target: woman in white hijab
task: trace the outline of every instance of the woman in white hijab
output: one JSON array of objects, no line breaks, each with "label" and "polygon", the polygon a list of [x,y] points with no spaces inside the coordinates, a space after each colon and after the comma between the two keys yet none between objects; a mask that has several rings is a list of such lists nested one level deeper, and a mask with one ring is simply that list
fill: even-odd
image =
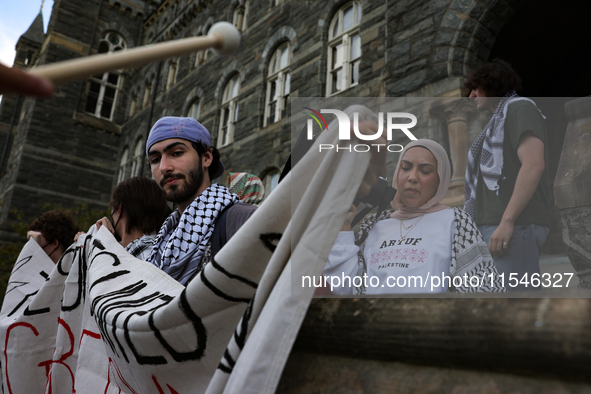
[{"label": "woman in white hijab", "polygon": [[[441,204],[449,186],[451,175],[449,160],[444,148],[433,140],[421,139],[408,144],[401,154],[395,173],[393,185],[397,192],[391,204],[395,210],[381,213],[378,217],[373,215],[364,219],[357,234],[351,232],[351,222],[356,210],[351,210],[333,247],[324,271],[327,282],[333,285],[332,294],[365,294],[369,295],[390,294],[440,293],[449,291],[462,292],[500,292],[505,291],[500,282],[496,268],[482,237],[470,216],[462,210]],[[340,281],[332,279],[336,275]]]}]

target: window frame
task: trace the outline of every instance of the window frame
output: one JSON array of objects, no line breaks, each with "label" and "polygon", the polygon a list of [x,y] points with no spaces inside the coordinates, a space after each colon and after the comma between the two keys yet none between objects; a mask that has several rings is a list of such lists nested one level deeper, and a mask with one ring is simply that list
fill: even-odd
[{"label": "window frame", "polygon": [[[264,116],[263,127],[270,125],[279,121],[287,116],[287,100],[291,92],[291,86],[286,95],[285,89],[286,85],[286,79],[289,79],[289,85],[291,85],[291,76],[290,68],[292,57],[292,51],[291,44],[289,41],[280,45],[273,54],[269,63],[268,73],[266,81],[267,85]],[[283,48],[287,48],[287,58],[286,65],[281,68],[281,57]],[[275,84],[274,97],[271,97],[274,82]],[[271,114],[271,109],[274,104],[274,114]],[[273,121],[270,121],[271,116],[274,116]],[[276,63],[277,69],[273,69]]]},{"label": "window frame", "polygon": [[130,177],[138,176],[141,175],[142,169],[142,164],[145,152],[144,147],[144,142],[142,138],[137,140],[134,150],[134,154],[131,160],[131,168]]},{"label": "window frame", "polygon": [[[249,1],[246,1],[242,4],[238,4],[235,8],[233,14],[233,18],[232,23],[241,33],[245,31],[248,27],[247,21],[249,8]],[[240,22],[240,15],[242,12],[242,19]]]},{"label": "window frame", "polygon": [[127,170],[129,163],[129,148],[125,147],[122,153],[120,161],[119,169],[117,177],[117,184],[121,183],[124,180],[129,178],[130,177],[125,175],[127,175]]},{"label": "window frame", "polygon": [[168,69],[168,74],[166,88],[167,91],[171,89],[176,83],[179,67],[179,58],[175,58],[170,61],[170,63]]},{"label": "window frame", "polygon": [[131,99],[129,114],[130,119],[131,117],[135,116],[135,115],[137,111],[138,94],[136,94],[138,93],[132,94]]},{"label": "window frame", "polygon": [[[201,107],[200,109],[201,104],[201,100],[198,98],[197,98],[193,100],[189,106],[187,117],[190,117],[198,121],[199,119],[197,118],[199,118]],[[194,112],[193,109],[196,105],[197,109],[197,117],[193,116]]]},{"label": "window frame", "polygon": [[[99,80],[96,75],[89,78],[87,84],[86,102],[85,107],[85,112],[100,119],[104,119],[112,121],[123,80],[123,70],[114,70],[103,73]],[[110,31],[105,33],[99,42],[99,48],[98,53],[110,53],[126,49],[127,45],[122,35],[114,31]],[[111,108],[108,117],[101,115],[105,101],[105,96],[108,88],[113,89],[114,93],[112,99]],[[94,105],[94,111],[91,111],[89,98],[96,93],[90,91],[93,84],[99,85],[98,94],[96,94],[96,102]],[[111,75],[118,77],[116,84],[108,80]],[[118,39],[117,43],[113,43],[108,39],[112,36],[116,36]],[[101,47],[105,43],[109,49],[106,51],[101,51]]]},{"label": "window frame", "polygon": [[151,95],[152,91],[152,83],[146,83],[144,91],[144,95],[143,99],[142,108],[143,109],[149,106],[150,104]]},{"label": "window frame", "polygon": [[273,168],[266,173],[262,180],[263,184],[265,188],[265,198],[267,198],[278,185],[281,172],[277,168]]},{"label": "window frame", "polygon": [[[220,113],[220,123],[218,135],[217,149],[224,147],[234,142],[234,135],[235,125],[237,122],[239,110],[238,99],[240,92],[240,86],[241,82],[239,74],[234,74],[226,83],[223,91],[221,108]],[[224,116],[227,110],[227,118]]]},{"label": "window frame", "polygon": [[[326,97],[328,97],[336,95],[353,87],[359,85],[359,80],[352,82],[350,78],[356,63],[359,65],[362,57],[360,27],[363,14],[360,1],[353,1],[347,3],[338,10],[333,17],[329,26],[329,34],[327,60]],[[344,12],[352,5],[353,15],[353,23],[351,27],[343,31]],[[336,68],[333,64],[333,49],[340,45],[342,45],[341,65]],[[355,36],[359,36],[359,55],[353,59],[351,57],[351,43]],[[333,75],[340,70],[342,70],[342,76],[341,89],[337,90],[333,89]],[[335,28],[337,24],[337,35],[334,34]]]}]

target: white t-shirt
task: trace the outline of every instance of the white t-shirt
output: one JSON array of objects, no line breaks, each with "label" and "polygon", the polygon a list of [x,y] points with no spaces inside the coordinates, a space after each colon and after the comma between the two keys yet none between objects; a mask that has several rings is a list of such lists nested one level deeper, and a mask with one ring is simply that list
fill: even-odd
[{"label": "white t-shirt", "polygon": [[[359,271],[357,253],[359,249],[354,243],[354,235],[352,231],[339,233],[324,270],[324,277],[338,276],[339,280],[328,278],[328,282],[333,284],[332,293],[344,295],[352,294],[352,288],[364,279],[367,295],[394,294],[438,293],[447,291],[449,282],[434,280],[433,276],[441,277],[449,274],[454,230],[454,209],[447,209],[427,214],[420,217],[403,221],[402,234],[400,220],[391,218],[378,221],[371,230],[365,242],[364,257],[367,268],[367,278],[354,279]],[[409,227],[416,223],[414,228]]]}]

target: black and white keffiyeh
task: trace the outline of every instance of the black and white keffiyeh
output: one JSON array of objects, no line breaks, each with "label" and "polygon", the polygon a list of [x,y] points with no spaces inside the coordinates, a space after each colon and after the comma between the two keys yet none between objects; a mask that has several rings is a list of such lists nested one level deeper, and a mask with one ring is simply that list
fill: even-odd
[{"label": "black and white keffiyeh", "polygon": [[147,261],[153,264],[184,285],[195,275],[209,243],[210,238],[213,232],[215,219],[226,207],[239,201],[238,196],[229,192],[226,187],[215,184],[209,187],[194,200],[184,211],[181,216],[177,210],[169,216],[159,231],[153,250]]},{"label": "black and white keffiyeh", "polygon": [[[454,211],[454,229],[449,274],[453,277],[463,278],[466,274],[468,278],[479,277],[478,286],[472,286],[464,280],[459,280],[463,285],[450,287],[447,291],[454,292],[506,292],[488,248],[473,219],[463,210],[456,207]],[[379,215],[373,214],[363,219],[359,226],[359,230],[355,234],[355,244],[360,247],[357,253],[358,263],[358,271],[356,276],[362,277],[367,274],[367,266],[364,255],[365,241],[375,224],[379,221],[390,218],[393,211],[383,211]],[[354,295],[366,295],[366,287],[362,284],[354,287]]]},{"label": "black and white keffiyeh", "polygon": [[501,99],[492,117],[469,149],[466,169],[465,184],[465,204],[464,208],[472,218],[475,218],[475,210],[476,188],[478,178],[480,173],[482,173],[483,179],[488,189],[494,191],[498,194],[499,187],[498,182],[502,180],[503,158],[504,128],[505,121],[509,104],[523,100],[528,101],[535,105],[535,103],[529,99],[520,96],[514,91],[510,91]]}]

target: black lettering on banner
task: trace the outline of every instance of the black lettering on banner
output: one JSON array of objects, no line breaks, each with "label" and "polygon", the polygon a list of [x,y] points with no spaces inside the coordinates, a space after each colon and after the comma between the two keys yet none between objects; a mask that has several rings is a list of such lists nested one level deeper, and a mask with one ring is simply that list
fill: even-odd
[{"label": "black lettering on banner", "polygon": [[[26,285],[30,283],[31,282],[25,281],[27,282],[19,281],[9,281],[7,285],[7,290],[5,294],[5,297],[11,292],[16,289]],[[49,275],[45,272],[40,270],[39,275],[43,277],[46,281],[49,280]]]},{"label": "black lettering on banner", "polygon": [[396,240],[390,240],[390,242],[388,246],[396,246]]},{"label": "black lettering on banner", "polygon": [[32,255],[24,257],[20,260],[18,260],[15,264],[12,272],[13,274],[21,268],[25,266],[32,258]]},{"label": "black lettering on banner", "polygon": [[121,270],[123,271],[119,271],[113,272],[98,279],[91,285],[89,291],[92,291],[93,287],[101,283],[106,282],[119,277],[130,273],[130,271],[126,270]]},{"label": "black lettering on banner", "polygon": [[[125,351],[117,335],[118,326],[117,321],[120,315],[128,311],[132,308],[136,309],[140,308],[140,316],[146,313],[141,307],[151,304],[154,301],[160,298],[160,293],[156,292],[136,300],[131,300],[127,299],[111,304],[105,312],[105,316],[109,311],[114,311],[118,309],[123,309],[119,312],[115,313],[111,322],[111,327],[112,335],[120,349],[127,362],[129,362]],[[126,323],[129,319],[129,317],[124,321],[123,330],[124,336],[128,345],[131,345],[128,330]],[[133,312],[129,315],[137,314],[137,312]]]},{"label": "black lettering on banner", "polygon": [[12,281],[7,284],[7,287],[8,289],[5,295],[5,297],[12,291],[23,286],[27,285],[29,282],[16,281]]},{"label": "black lettering on banner", "polygon": [[23,313],[23,315],[28,316],[30,316],[42,314],[50,312],[50,308],[49,307],[32,310],[29,309],[30,305],[29,304]]},{"label": "black lettering on banner", "polygon": [[63,276],[68,276],[69,272],[70,271],[65,271],[63,268],[63,261],[65,257],[71,254],[76,255],[77,253],[81,253],[81,248],[79,247],[74,247],[72,248],[68,248],[56,264],[57,268],[57,271]]},{"label": "black lettering on banner", "polygon": [[[62,300],[61,310],[65,312],[74,310],[79,307],[85,294],[86,278],[86,266],[86,257],[84,253],[83,248],[79,247],[75,247],[73,248],[68,248],[64,254],[57,263],[58,267],[58,271],[62,272],[61,268],[62,262],[67,255],[70,254],[78,255],[78,258],[74,257],[74,261],[78,261],[77,296],[75,301],[70,305],[65,305],[65,300]],[[69,271],[65,275],[69,275]]]},{"label": "black lettering on banner", "polygon": [[387,242],[385,241],[384,240],[379,249],[381,249],[387,246]]},{"label": "black lettering on banner", "polygon": [[[260,235],[260,238],[263,243],[271,252],[275,251],[277,242],[281,239],[282,235],[281,233],[266,233]],[[276,242],[274,244],[274,241],[278,241]]]},{"label": "black lettering on banner", "polygon": [[256,289],[258,285],[254,282],[247,279],[238,275],[234,274],[231,273],[221,266],[215,259],[215,257],[212,257],[212,266],[225,275],[230,278],[238,280]]},{"label": "black lettering on banner", "polygon": [[123,324],[123,333],[127,344],[129,348],[134,355],[137,362],[141,365],[157,365],[166,364],[168,360],[163,356],[147,356],[140,354],[134,345],[130,334],[129,325],[130,319],[134,316],[142,316],[148,313],[153,313],[157,310],[169,304],[173,297],[159,293],[155,293],[138,300],[133,300],[133,304],[129,303],[130,304],[121,305],[127,309],[117,313],[113,319],[112,326],[113,337],[115,337],[123,355],[128,363],[129,361],[124,349],[119,342],[117,336],[117,321],[120,315],[131,307],[133,307],[137,309],[158,300],[162,300],[162,303],[154,307],[147,310],[144,308],[129,314],[126,318]]},{"label": "black lettering on banner", "polygon": [[9,317],[11,316],[22,307],[23,303],[24,305],[28,299],[38,293],[38,290],[34,292],[26,295],[25,296],[17,305],[7,316]]},{"label": "black lettering on banner", "polygon": [[[26,303],[29,298],[37,294],[39,290],[37,290],[32,293],[25,295],[24,297],[17,305],[7,316],[9,317],[13,315],[17,311]],[[24,312],[23,312],[25,316],[35,315],[50,312],[50,307],[42,308],[35,310],[30,311],[28,305]],[[9,282],[7,286],[9,289],[7,291],[5,296],[13,290],[26,285],[31,282],[25,282],[16,281],[12,282]],[[49,280],[49,276],[45,271],[40,271],[39,275],[43,277],[46,281]],[[27,262],[31,259],[32,255],[19,261],[27,260]],[[15,266],[15,270],[17,270],[16,265]],[[19,269],[22,265],[18,267]]]},{"label": "black lettering on banner", "polygon": [[178,352],[168,343],[154,323],[154,315],[155,311],[151,311],[149,317],[149,324],[155,335],[163,347],[167,350],[174,360],[178,362],[194,360],[198,360],[203,357],[207,343],[207,333],[201,319],[192,309],[186,297],[186,289],[182,291],[179,297],[179,307],[186,317],[191,321],[197,337],[197,345],[195,350],[187,352]]},{"label": "black lettering on banner", "polygon": [[415,239],[415,240],[412,245],[414,246],[419,242],[423,239],[422,238],[419,238]]},{"label": "black lettering on banner", "polygon": [[[95,297],[90,306],[90,312],[91,316],[96,316],[95,318],[99,329],[103,338],[114,353],[118,354],[110,335],[107,330],[106,314],[107,310],[106,309],[110,304],[110,300],[114,300],[129,296],[136,294],[146,286],[145,282],[141,281],[129,285],[122,289],[117,290]],[[99,302],[101,306],[99,307]]]},{"label": "black lettering on banner", "polygon": [[227,294],[226,294],[216,287],[205,277],[205,270],[200,271],[200,278],[205,285],[216,295],[219,297],[232,302],[243,302],[247,303],[251,300],[248,298],[241,298],[233,297]]},{"label": "black lettering on banner", "polygon": [[238,330],[235,331],[234,336],[236,342],[241,351],[244,347],[248,330],[248,324],[252,315],[253,307],[254,309],[255,296],[253,296],[245,312],[240,325],[240,333],[238,333]]},{"label": "black lettering on banner", "polygon": [[[234,333],[234,339],[240,351],[244,348],[245,343],[248,330],[248,326],[251,318],[255,299],[254,295],[249,304],[247,309],[244,314],[239,326],[237,328]],[[226,373],[231,373],[236,363],[229,351],[227,347],[224,353],[223,358],[217,368]],[[224,359],[228,365],[224,365],[223,363]]]},{"label": "black lettering on banner", "polygon": [[98,239],[94,239],[92,244],[94,245],[92,246],[101,250],[106,250],[106,248]]},{"label": "black lettering on banner", "polygon": [[235,362],[229,352],[228,348],[226,348],[226,349],[223,356],[223,360],[227,360],[225,361],[230,365],[228,366],[224,365],[222,361],[220,361],[220,363],[217,368],[223,372],[230,374],[232,372],[235,365]]}]

